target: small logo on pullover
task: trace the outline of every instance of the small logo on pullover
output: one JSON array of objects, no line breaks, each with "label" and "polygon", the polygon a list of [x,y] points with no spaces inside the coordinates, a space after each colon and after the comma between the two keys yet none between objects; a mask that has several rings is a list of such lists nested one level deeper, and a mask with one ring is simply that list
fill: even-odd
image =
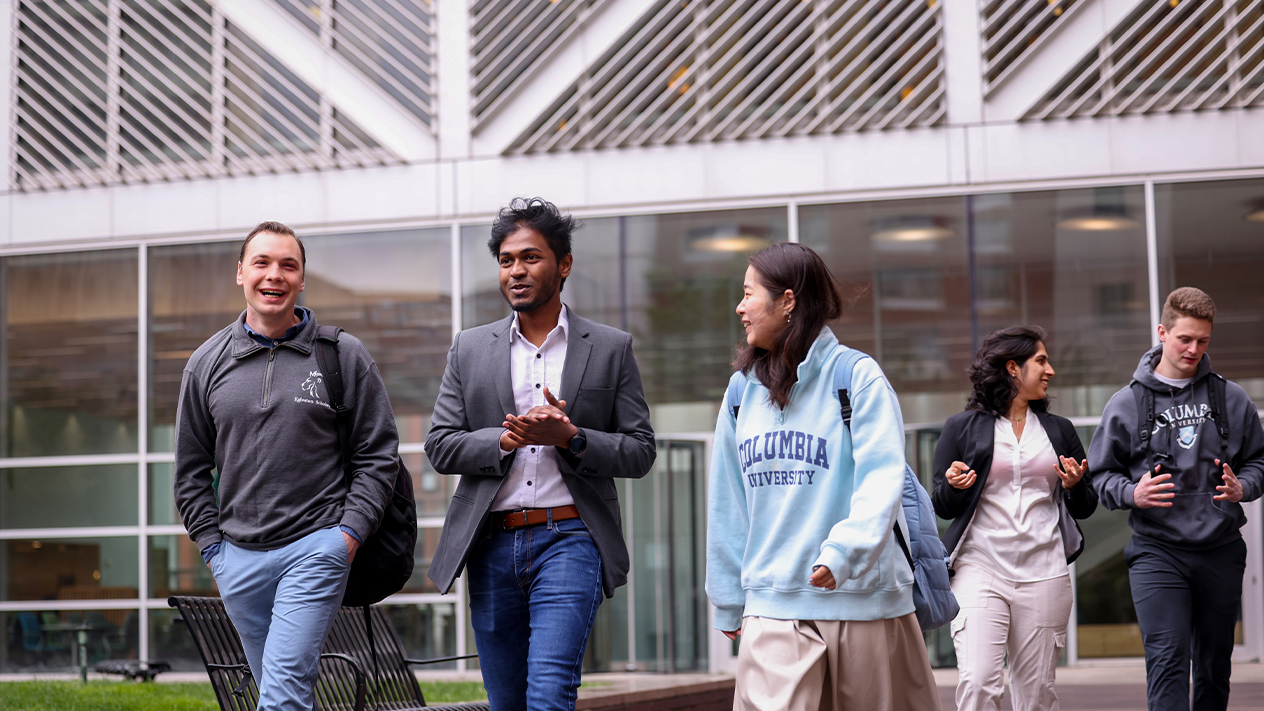
[{"label": "small logo on pullover", "polygon": [[319,400],[318,387],[323,383],[323,376],[320,370],[309,372],[309,377],[304,382],[301,387],[303,391],[307,393],[311,398]]}]

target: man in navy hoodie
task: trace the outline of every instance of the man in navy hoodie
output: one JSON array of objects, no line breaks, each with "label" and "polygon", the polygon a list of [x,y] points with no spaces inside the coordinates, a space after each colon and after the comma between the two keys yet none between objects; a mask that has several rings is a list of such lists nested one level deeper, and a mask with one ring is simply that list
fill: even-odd
[{"label": "man in navy hoodie", "polygon": [[1207,293],[1186,286],[1172,292],[1166,300],[1158,332],[1161,343],[1142,356],[1132,383],[1115,394],[1108,403],[1089,450],[1088,463],[1101,503],[1110,509],[1128,508],[1133,537],[1125,549],[1132,594],[1145,649],[1149,710],[1190,709],[1189,681],[1192,655],[1194,687],[1193,707],[1201,711],[1227,708],[1234,632],[1241,599],[1247,547],[1238,529],[1247,522],[1240,503],[1260,498],[1264,481],[1264,436],[1256,406],[1241,387],[1212,372],[1207,351],[1216,309]]}]

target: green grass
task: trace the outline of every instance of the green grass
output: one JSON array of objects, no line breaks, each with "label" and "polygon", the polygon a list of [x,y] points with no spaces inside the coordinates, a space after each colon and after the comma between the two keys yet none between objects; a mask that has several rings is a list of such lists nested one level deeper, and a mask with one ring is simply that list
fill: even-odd
[{"label": "green grass", "polygon": [[[217,711],[219,707],[209,683],[137,683],[122,681],[92,681],[85,685],[76,681],[25,681],[21,682],[0,682],[0,711]],[[480,700],[487,699],[481,682],[462,681],[458,682],[420,682],[422,692],[428,704]]]},{"label": "green grass", "polygon": [[27,682],[0,682],[0,711],[215,711],[219,708],[209,683],[144,683],[101,681],[91,681],[87,685],[74,681],[31,681]]},{"label": "green grass", "polygon": [[432,682],[423,681],[418,682],[427,705],[433,705],[439,703],[452,703],[457,702],[487,700],[487,694],[481,682],[475,681],[464,681]]}]

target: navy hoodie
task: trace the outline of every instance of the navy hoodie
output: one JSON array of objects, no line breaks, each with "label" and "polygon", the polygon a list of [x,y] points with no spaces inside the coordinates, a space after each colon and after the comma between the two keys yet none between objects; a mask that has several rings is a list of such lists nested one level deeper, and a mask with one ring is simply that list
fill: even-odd
[{"label": "navy hoodie", "polygon": [[[1159,474],[1170,473],[1175,487],[1172,507],[1135,508],[1133,495],[1136,484],[1146,472],[1146,452],[1138,435],[1139,421],[1136,396],[1129,386],[1117,392],[1107,405],[1088,452],[1088,465],[1102,504],[1111,509],[1131,508],[1129,523],[1135,534],[1183,548],[1208,549],[1235,540],[1246,520],[1240,503],[1214,500],[1224,472],[1214,462],[1221,457],[1221,440],[1210,410],[1209,384],[1211,372],[1210,358],[1205,354],[1192,381],[1178,389],[1159,380],[1153,372],[1163,349],[1159,344],[1144,355],[1132,377],[1154,393],[1156,424],[1151,436],[1154,464],[1160,465]],[[1239,385],[1226,382],[1226,410],[1230,434],[1227,448],[1229,462],[1243,487],[1243,502],[1260,498],[1264,481],[1264,436],[1256,405]]]}]

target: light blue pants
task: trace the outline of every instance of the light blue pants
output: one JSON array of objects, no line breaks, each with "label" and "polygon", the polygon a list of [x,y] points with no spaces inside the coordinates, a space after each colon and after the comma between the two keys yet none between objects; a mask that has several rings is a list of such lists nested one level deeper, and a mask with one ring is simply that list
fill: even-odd
[{"label": "light blue pants", "polygon": [[344,591],[349,567],[345,539],[337,526],[316,531],[282,548],[266,551],[250,551],[225,542],[209,563],[228,613],[238,632],[259,691],[258,711],[311,711],[314,706],[314,687],[317,679],[319,655],[326,636],[338,612]]}]

